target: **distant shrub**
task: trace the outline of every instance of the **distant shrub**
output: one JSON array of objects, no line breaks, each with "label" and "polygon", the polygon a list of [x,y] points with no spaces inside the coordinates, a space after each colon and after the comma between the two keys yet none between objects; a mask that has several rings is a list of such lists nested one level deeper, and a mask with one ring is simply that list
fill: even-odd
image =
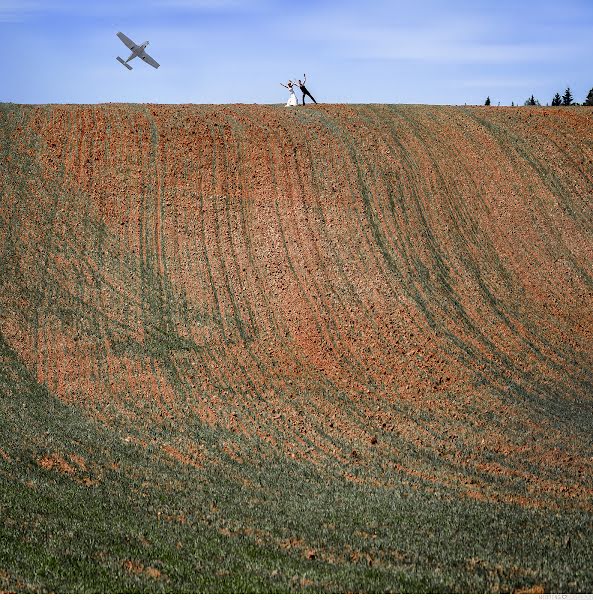
[{"label": "distant shrub", "polygon": [[489,95],[486,99],[485,104],[485,106],[489,106],[491,105],[491,101]]}]

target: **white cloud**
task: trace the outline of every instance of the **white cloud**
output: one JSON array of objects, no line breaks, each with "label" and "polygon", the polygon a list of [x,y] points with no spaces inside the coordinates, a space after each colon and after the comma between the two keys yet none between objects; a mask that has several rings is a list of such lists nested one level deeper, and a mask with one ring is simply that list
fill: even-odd
[{"label": "white cloud", "polygon": [[314,43],[330,55],[350,59],[412,61],[435,64],[470,64],[500,65],[567,61],[591,51],[590,20],[573,18],[569,23],[559,24],[558,20],[536,11],[527,12],[520,6],[512,9],[472,8],[465,6],[450,7],[430,0],[418,0],[403,10],[397,10],[392,0],[378,0],[358,5],[353,4],[339,12],[327,6],[318,8],[302,17],[290,15],[297,23],[279,17],[276,27],[288,31],[294,40],[307,40]]},{"label": "white cloud", "polygon": [[437,25],[420,25],[401,27],[367,26],[335,25],[331,31],[312,28],[305,29],[309,38],[335,47],[343,57],[355,59],[388,60],[404,60],[437,63],[488,63],[492,64],[558,60],[565,59],[583,50],[581,43],[566,43],[562,40],[543,43],[539,42],[500,42],[488,41],[494,36],[484,26],[474,22],[461,23],[457,20],[450,23],[445,22]]}]

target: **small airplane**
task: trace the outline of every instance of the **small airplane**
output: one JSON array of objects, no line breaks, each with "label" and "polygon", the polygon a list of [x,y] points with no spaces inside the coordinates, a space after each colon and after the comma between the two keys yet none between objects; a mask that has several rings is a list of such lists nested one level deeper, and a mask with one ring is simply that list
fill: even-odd
[{"label": "small airplane", "polygon": [[157,69],[160,65],[150,56],[145,51],[145,49],[149,44],[148,40],[141,45],[138,45],[121,32],[119,32],[115,35],[132,51],[132,53],[125,62],[121,57],[117,56],[117,60],[128,69],[132,71],[132,67],[127,63],[136,57],[140,57],[144,61],[153,67]]}]

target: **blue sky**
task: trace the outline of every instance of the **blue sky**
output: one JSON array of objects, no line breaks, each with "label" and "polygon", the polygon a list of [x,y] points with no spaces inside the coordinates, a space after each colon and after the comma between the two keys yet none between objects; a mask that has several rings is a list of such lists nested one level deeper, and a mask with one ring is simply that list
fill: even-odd
[{"label": "blue sky", "polygon": [[[0,101],[39,103],[152,102],[161,103],[284,103],[287,93],[278,83],[307,73],[309,89],[319,101],[445,104],[482,104],[488,94],[494,104],[522,103],[532,93],[543,103],[550,102],[554,93],[570,86],[577,101],[582,102],[593,85],[593,0],[542,0],[530,4],[517,0],[407,0],[155,0],[105,0],[97,3],[74,0],[0,0],[0,37],[3,53]],[[126,59],[129,53],[114,34],[121,30],[138,43],[150,40],[149,52],[162,66],[156,71],[135,59],[129,72],[114,59],[118,54]]]}]

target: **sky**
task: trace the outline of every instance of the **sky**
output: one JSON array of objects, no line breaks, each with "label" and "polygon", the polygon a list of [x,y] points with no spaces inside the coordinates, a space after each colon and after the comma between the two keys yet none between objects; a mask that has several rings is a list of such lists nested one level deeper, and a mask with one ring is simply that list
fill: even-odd
[{"label": "sky", "polygon": [[[284,103],[288,92],[278,84],[307,73],[307,86],[318,101],[356,103],[483,104],[488,95],[494,105],[522,104],[532,93],[543,105],[570,86],[576,101],[583,102],[593,83],[593,0],[540,0],[536,2],[508,0],[241,0],[0,0],[0,37],[2,49],[0,87],[0,102],[53,103],[147,102],[156,103]],[[115,35],[120,30],[137,43],[150,41],[147,51],[162,65],[157,71],[135,58],[130,72],[114,59],[118,55],[126,59],[130,53]]]}]

